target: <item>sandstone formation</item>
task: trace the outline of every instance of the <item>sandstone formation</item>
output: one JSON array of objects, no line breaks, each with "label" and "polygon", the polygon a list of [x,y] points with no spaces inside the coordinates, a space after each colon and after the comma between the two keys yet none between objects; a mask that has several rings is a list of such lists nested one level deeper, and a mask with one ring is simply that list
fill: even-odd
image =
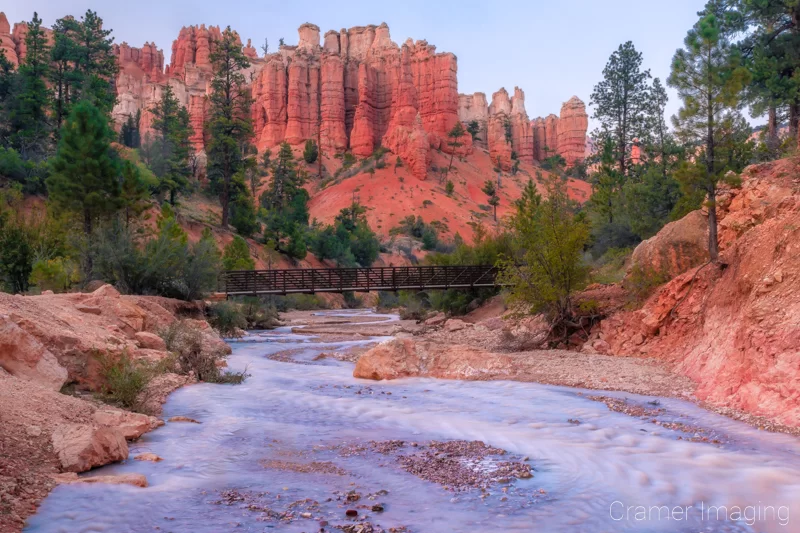
[{"label": "sandstone formation", "polygon": [[575,96],[563,104],[560,118],[555,115],[529,120],[525,107],[525,95],[522,89],[515,87],[514,94],[510,99],[507,90],[501,89],[493,94],[491,105],[487,106],[485,94],[459,95],[459,118],[466,126],[473,120],[478,122],[480,129],[478,146],[489,150],[492,160],[496,166],[507,171],[512,167],[511,157],[512,153],[523,163],[540,162],[555,155],[561,155],[570,167],[584,160],[586,151],[588,119],[584,103]]},{"label": "sandstone formation", "polygon": [[[796,193],[798,169],[796,160],[782,160],[745,169],[741,189],[722,190],[718,202],[722,267],[710,265],[690,269],[660,288],[639,310],[620,313],[602,322],[600,330],[587,344],[602,353],[656,357],[672,362],[677,370],[697,382],[697,397],[714,404],[733,407],[792,426],[800,425],[800,321],[800,269],[796,260],[800,247],[797,233],[800,226],[800,202]],[[669,248],[676,239],[660,239]]]},{"label": "sandstone formation", "polygon": [[484,93],[478,92],[471,95],[459,94],[459,119],[466,127],[473,121],[477,122],[479,127],[477,136],[474,141],[474,145],[483,149],[488,149],[487,137],[488,133],[488,121],[489,117],[486,96]]},{"label": "sandstone formation", "polygon": [[61,366],[55,356],[39,341],[16,324],[8,316],[0,316],[0,367],[10,374],[22,379],[35,382],[53,390],[59,390],[67,379],[67,370]]},{"label": "sandstone formation", "polygon": [[639,244],[634,251],[631,260],[631,268],[638,268],[645,273],[655,275],[663,275],[667,279],[671,279],[693,267],[697,266],[708,261],[708,224],[707,215],[698,209],[679,220],[667,224],[653,237]]},{"label": "sandstone formation", "polygon": [[11,34],[11,27],[4,12],[0,12],[0,53],[3,53],[8,61],[15,67],[19,65],[19,60],[17,52],[17,45]]},{"label": "sandstone formation", "polygon": [[586,151],[586,134],[588,127],[588,116],[583,102],[574,95],[569,101],[565,102],[562,106],[556,129],[557,135],[557,153],[565,159],[568,167],[584,160]]}]

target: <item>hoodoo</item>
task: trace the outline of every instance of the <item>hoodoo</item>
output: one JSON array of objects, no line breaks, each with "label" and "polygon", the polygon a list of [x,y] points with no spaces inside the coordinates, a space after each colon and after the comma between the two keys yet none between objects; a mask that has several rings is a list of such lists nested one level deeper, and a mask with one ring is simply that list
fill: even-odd
[{"label": "hoodoo", "polygon": [[[310,139],[318,139],[324,152],[342,153],[347,150],[360,157],[367,157],[380,145],[398,155],[415,177],[425,180],[433,150],[469,155],[473,150],[472,136],[464,135],[454,147],[447,135],[459,119],[465,126],[474,120],[480,125],[475,145],[488,150],[498,167],[511,169],[513,155],[525,164],[545,159],[544,142],[554,151],[559,137],[555,123],[551,124],[550,138],[537,144],[537,122],[527,118],[523,90],[515,87],[513,98],[503,89],[494,94],[489,107],[484,94],[462,95],[458,94],[457,59],[453,53],[440,52],[426,41],[407,39],[401,46],[392,41],[387,24],[328,31],[321,40],[319,26],[308,23],[299,26],[297,46],[281,45],[278,51],[259,58],[249,39],[243,49],[252,62],[248,75],[253,98],[254,144],[263,152],[285,141],[296,146]],[[165,69],[163,53],[150,43],[136,49],[124,43],[115,47],[120,69],[116,85],[118,101],[113,114],[118,126],[138,111],[142,111],[141,128],[145,135],[153,122],[149,110],[161,95],[161,86],[168,82],[183,105],[188,109],[194,131],[192,141],[196,149],[203,150],[207,141],[203,133],[212,74],[210,56],[221,34],[219,26],[200,26],[183,27],[172,46],[172,58]],[[575,163],[585,144],[586,124],[571,117],[564,136],[569,138],[569,164]],[[14,52],[18,48],[0,19],[0,43]],[[583,109],[583,103],[574,99],[567,104]]]}]

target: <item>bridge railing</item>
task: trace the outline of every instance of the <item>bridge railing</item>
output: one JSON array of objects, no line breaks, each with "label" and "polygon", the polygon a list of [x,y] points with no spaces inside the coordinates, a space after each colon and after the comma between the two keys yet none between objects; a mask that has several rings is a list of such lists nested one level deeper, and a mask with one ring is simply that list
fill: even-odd
[{"label": "bridge railing", "polygon": [[281,294],[354,291],[363,292],[378,290],[384,291],[492,287],[497,286],[497,268],[493,266],[410,266],[404,267],[335,268],[225,271],[220,277],[219,291],[232,295]]}]

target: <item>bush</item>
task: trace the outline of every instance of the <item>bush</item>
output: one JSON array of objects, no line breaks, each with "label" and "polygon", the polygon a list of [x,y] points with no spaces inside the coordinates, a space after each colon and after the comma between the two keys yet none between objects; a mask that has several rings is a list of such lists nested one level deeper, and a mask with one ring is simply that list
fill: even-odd
[{"label": "bush", "polygon": [[126,409],[141,412],[144,402],[142,395],[147,385],[157,372],[155,367],[143,361],[133,359],[126,350],[119,354],[110,354],[106,352],[95,352],[93,356],[100,366],[100,375],[103,382],[102,393],[106,401]]},{"label": "bush", "polygon": [[291,294],[289,295],[275,297],[274,304],[276,309],[282,312],[290,310],[311,310],[328,309],[327,303],[317,295],[305,294]]},{"label": "bush", "polygon": [[394,292],[381,291],[378,293],[377,310],[380,311],[387,311],[395,309],[400,306],[400,302],[398,294]]},{"label": "bush", "polygon": [[624,281],[623,285],[633,297],[633,303],[637,304],[645,301],[656,289],[671,280],[666,272],[660,271],[649,266],[634,265],[631,269],[629,274]]},{"label": "bush", "polygon": [[180,373],[187,375],[192,372],[198,380],[210,383],[228,383],[237,384],[242,382],[248,376],[246,370],[241,372],[228,372],[222,373],[217,366],[217,360],[222,358],[223,354],[203,349],[202,333],[195,327],[186,321],[176,321],[160,333],[166,344],[168,350],[176,356],[176,364]]},{"label": "bush", "polygon": [[239,330],[243,330],[247,328],[248,324],[245,315],[238,305],[232,302],[220,302],[210,307],[209,311],[210,315],[209,323],[223,337],[232,338],[240,336]]},{"label": "bush", "polygon": [[356,296],[354,292],[350,291],[343,292],[344,302],[344,307],[347,309],[356,309],[361,308],[363,304],[362,299]]},{"label": "bush", "polygon": [[261,298],[255,297],[246,297],[241,300],[241,308],[247,323],[247,329],[273,329],[280,325],[278,311],[275,306]]},{"label": "bush", "polygon": [[42,290],[51,290],[55,292],[63,292],[68,291],[73,284],[79,282],[79,270],[78,265],[69,260],[62,257],[47,260],[41,259],[35,262],[30,277],[30,283]]},{"label": "bush", "polygon": [[445,189],[447,195],[450,196],[454,193],[455,186],[452,180],[448,180],[446,184]]}]

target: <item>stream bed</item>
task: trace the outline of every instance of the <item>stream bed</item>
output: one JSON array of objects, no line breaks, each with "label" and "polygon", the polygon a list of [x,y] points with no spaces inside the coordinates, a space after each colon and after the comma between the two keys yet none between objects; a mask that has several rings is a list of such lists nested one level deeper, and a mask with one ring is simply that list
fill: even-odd
[{"label": "stream bed", "polygon": [[[317,355],[387,340],[379,337],[329,343],[282,328],[267,332],[254,332],[232,344],[229,368],[251,374],[241,386],[200,384],[177,390],[164,406],[163,419],[182,414],[201,423],[169,423],[131,445],[129,461],[99,469],[86,475],[142,473],[148,478],[149,488],[109,485],[63,485],[55,488],[28,523],[28,532],[219,532],[223,531],[352,532],[384,531],[427,533],[510,531],[565,532],[713,532],[800,531],[800,441],[794,437],[760,431],[679,400],[515,382],[466,382],[423,379],[371,382],[352,378],[353,364]],[[133,461],[133,457],[149,451],[164,459],[156,463]],[[350,311],[353,317],[395,320],[396,316]]]}]

